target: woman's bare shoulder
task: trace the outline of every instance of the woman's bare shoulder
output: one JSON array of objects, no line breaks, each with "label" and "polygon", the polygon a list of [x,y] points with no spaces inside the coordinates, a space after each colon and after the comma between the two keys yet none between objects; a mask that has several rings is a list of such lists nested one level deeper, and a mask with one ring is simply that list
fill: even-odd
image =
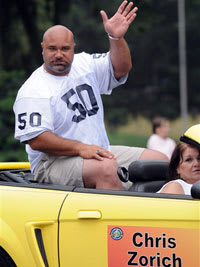
[{"label": "woman's bare shoulder", "polygon": [[169,183],[164,186],[164,187],[160,192],[160,193],[179,194],[184,194],[184,191],[180,183],[176,182],[177,181],[173,181]]}]

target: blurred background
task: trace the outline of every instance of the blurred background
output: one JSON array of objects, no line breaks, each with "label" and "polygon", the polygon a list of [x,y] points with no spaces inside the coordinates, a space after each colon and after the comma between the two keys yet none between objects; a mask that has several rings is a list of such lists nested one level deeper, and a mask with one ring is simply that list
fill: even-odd
[{"label": "blurred background", "polygon": [[[139,8],[136,20],[132,24],[125,37],[129,45],[133,61],[133,66],[126,84],[114,90],[112,96],[103,96],[105,111],[105,120],[111,144],[124,144],[145,147],[147,139],[151,133],[151,119],[158,115],[167,117],[170,121],[171,129],[170,136],[177,140],[185,128],[200,122],[200,78],[200,37],[199,26],[200,0],[167,0],[163,1],[153,0],[137,0],[133,3]],[[103,27],[100,10],[104,9],[110,18],[115,12],[122,1],[116,0],[109,1],[105,0],[25,0],[0,0],[0,130],[1,134],[0,143],[0,161],[27,161],[24,146],[14,139],[14,114],[12,108],[18,89],[33,71],[42,64],[41,49],[40,45],[44,31],[49,27],[55,24],[66,25],[74,32],[76,44],[76,52],[84,51],[90,53],[107,51],[109,47],[109,42]]]}]

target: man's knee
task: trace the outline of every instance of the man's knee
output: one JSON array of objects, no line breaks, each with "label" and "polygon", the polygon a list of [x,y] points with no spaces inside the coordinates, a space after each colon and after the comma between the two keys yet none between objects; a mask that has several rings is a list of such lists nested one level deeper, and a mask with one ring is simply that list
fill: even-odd
[{"label": "man's knee", "polygon": [[117,162],[115,160],[105,159],[104,159],[103,163],[100,169],[99,168],[99,172],[101,172],[101,176],[100,180],[97,181],[97,188],[120,189],[122,189],[122,185],[120,180],[117,174],[117,170],[118,166]]},{"label": "man's knee", "polygon": [[121,183],[117,175],[117,171],[118,165],[116,161],[117,160],[104,158],[104,160],[102,161],[92,160],[89,165],[88,163],[90,163],[88,161],[84,162],[83,176],[84,182],[85,187],[89,187],[110,188],[120,187]]},{"label": "man's knee", "polygon": [[102,164],[103,165],[99,166],[99,171],[103,173],[105,177],[106,176],[112,176],[116,174],[117,172],[116,173],[118,166],[118,165],[116,161],[117,160],[104,158],[103,162],[102,160]]}]

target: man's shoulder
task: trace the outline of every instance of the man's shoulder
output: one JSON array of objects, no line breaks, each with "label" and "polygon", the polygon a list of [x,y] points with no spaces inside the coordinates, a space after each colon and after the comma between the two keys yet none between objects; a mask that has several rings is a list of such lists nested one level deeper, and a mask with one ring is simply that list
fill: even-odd
[{"label": "man's shoulder", "polygon": [[82,52],[74,55],[74,59],[72,64],[71,75],[73,75],[73,77],[79,76],[83,74],[92,72],[94,67],[93,62],[94,64],[93,60],[92,55],[84,52]]},{"label": "man's shoulder", "polygon": [[85,52],[80,52],[82,53],[78,53],[74,55],[73,65],[77,67],[79,66],[79,67],[87,65],[88,67],[91,63],[92,65],[93,59],[93,55]]},{"label": "man's shoulder", "polygon": [[35,83],[37,83],[41,80],[42,80],[43,77],[42,74],[43,67],[41,66],[34,71],[32,73],[26,80],[22,85],[20,89],[26,86],[30,86]]},{"label": "man's shoulder", "polygon": [[86,64],[87,63],[94,62],[96,60],[100,60],[105,59],[108,55],[110,53],[106,52],[108,53],[96,53],[90,54],[85,52],[81,52],[74,55],[74,60],[75,64],[77,61],[77,63],[81,61]]},{"label": "man's shoulder", "polygon": [[38,91],[41,95],[42,92],[45,93],[47,86],[48,82],[43,73],[43,67],[41,66],[35,70],[27,79],[22,85],[19,90],[18,93],[18,98],[23,97],[34,97],[35,94],[36,96]]}]

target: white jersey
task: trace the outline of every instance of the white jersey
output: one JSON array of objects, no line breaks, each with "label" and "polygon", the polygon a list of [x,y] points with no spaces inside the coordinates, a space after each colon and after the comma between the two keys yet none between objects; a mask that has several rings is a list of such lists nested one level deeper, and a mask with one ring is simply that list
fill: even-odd
[{"label": "white jersey", "polygon": [[[50,131],[64,138],[74,140],[78,140],[86,144],[94,144],[109,150],[109,143],[104,124],[104,115],[103,106],[101,98],[101,94],[110,94],[113,88],[125,83],[127,75],[118,81],[115,79],[109,53],[89,55],[83,52],[79,54],[75,54],[71,69],[69,74],[65,76],[58,76],[52,75],[45,71],[42,66],[35,70],[26,82],[22,86],[19,91],[14,105],[15,119],[15,138],[20,140],[21,142],[25,142],[33,138],[46,131]],[[42,152],[32,150],[30,146],[26,144],[26,150],[28,154],[28,158],[31,164],[32,172],[40,159]]]}]

